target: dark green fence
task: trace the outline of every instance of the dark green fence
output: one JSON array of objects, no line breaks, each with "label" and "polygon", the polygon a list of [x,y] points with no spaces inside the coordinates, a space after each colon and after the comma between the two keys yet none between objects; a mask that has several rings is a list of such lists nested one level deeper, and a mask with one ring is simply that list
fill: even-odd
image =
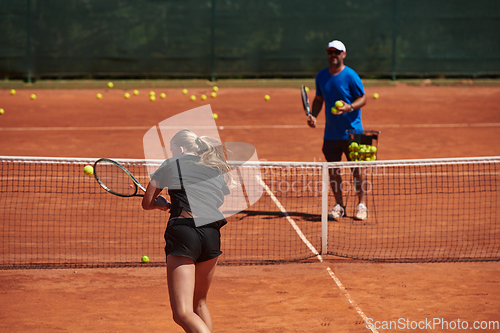
[{"label": "dark green fence", "polygon": [[346,64],[354,68],[363,76],[500,76],[500,0],[323,0],[306,1],[288,0],[20,0],[0,0],[0,77],[12,78],[71,77],[202,77],[213,78],[236,77],[313,77],[318,70],[327,66],[324,49],[330,40],[341,39],[347,46]]}]

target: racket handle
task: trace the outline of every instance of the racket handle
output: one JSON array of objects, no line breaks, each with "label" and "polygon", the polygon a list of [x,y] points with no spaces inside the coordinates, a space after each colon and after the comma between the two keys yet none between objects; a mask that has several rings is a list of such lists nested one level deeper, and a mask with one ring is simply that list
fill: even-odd
[{"label": "racket handle", "polygon": [[169,210],[171,206],[171,204],[167,199],[162,196],[158,196],[155,200],[155,206],[159,207],[158,209],[165,211]]}]

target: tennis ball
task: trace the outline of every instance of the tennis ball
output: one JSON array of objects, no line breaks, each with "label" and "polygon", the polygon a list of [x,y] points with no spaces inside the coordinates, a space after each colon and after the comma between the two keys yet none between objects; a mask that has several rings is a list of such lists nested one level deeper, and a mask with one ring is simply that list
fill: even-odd
[{"label": "tennis ball", "polygon": [[271,97],[269,95],[265,95],[264,98],[266,101],[269,101]]},{"label": "tennis ball", "polygon": [[161,93],[160,95],[162,99],[166,98],[166,94],[165,93]]},{"label": "tennis ball", "polygon": [[107,86],[110,88],[113,88],[114,86],[115,85],[111,82],[108,82]]},{"label": "tennis ball", "polygon": [[204,94],[202,94],[201,97],[202,100],[206,100],[207,98],[208,97]]},{"label": "tennis ball", "polygon": [[188,90],[187,89],[183,89],[182,92],[183,94],[187,94],[188,92]]},{"label": "tennis ball", "polygon": [[99,99],[103,98],[102,97],[102,94],[100,93],[99,93],[95,96]]},{"label": "tennis ball", "polygon": [[2,108],[0,108],[0,115],[3,115],[4,113],[4,109]]},{"label": "tennis ball", "polygon": [[214,92],[212,92],[211,95],[212,98],[216,98],[217,96],[218,95]]},{"label": "tennis ball", "polygon": [[373,96],[376,100],[377,99],[379,98],[379,94],[378,93],[374,93]]},{"label": "tennis ball", "polygon": [[307,87],[304,87],[304,90],[307,92],[309,92],[309,87],[305,86]]},{"label": "tennis ball", "polygon": [[139,91],[138,90],[134,90],[133,93],[133,94],[137,96],[139,93]]},{"label": "tennis ball", "polygon": [[126,99],[130,98],[130,94],[128,92],[124,94],[124,96]]},{"label": "tennis ball", "polygon": [[33,100],[37,99],[36,98],[36,95],[35,94],[31,94],[30,98]]},{"label": "tennis ball", "polygon": [[92,166],[90,165],[86,165],[83,170],[85,175],[89,176],[93,174],[94,171]]},{"label": "tennis ball", "polygon": [[194,101],[196,100],[196,96],[195,95],[191,95],[190,98],[193,102]]},{"label": "tennis ball", "polygon": [[220,89],[216,86],[214,86],[213,89],[214,92],[216,92]]},{"label": "tennis ball", "polygon": [[145,255],[143,257],[142,255],[141,261],[144,263],[148,263],[149,261],[149,257]]},{"label": "tennis ball", "polygon": [[11,89],[10,93],[12,94],[10,95],[15,95],[16,94],[16,90],[15,89]]},{"label": "tennis ball", "polygon": [[155,96],[155,92],[153,91],[151,91],[149,92],[150,96]]},{"label": "tennis ball", "polygon": [[212,113],[214,114],[212,115],[215,120],[218,119],[218,115],[216,113]]},{"label": "tennis ball", "polygon": [[336,101],[335,103],[335,107],[337,108],[340,108],[344,105],[342,101],[338,100],[340,101]]},{"label": "tennis ball", "polygon": [[335,114],[337,113],[337,109],[334,107],[332,107],[331,110],[332,113]]},{"label": "tennis ball", "polygon": [[150,99],[151,101],[155,101],[156,99],[155,95],[150,95]]}]

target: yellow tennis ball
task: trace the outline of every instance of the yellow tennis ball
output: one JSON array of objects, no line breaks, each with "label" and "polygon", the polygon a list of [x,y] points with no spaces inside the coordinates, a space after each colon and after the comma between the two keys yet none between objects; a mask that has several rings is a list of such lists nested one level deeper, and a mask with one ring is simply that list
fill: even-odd
[{"label": "yellow tennis ball", "polygon": [[94,171],[92,166],[90,165],[86,165],[83,170],[85,175],[89,176],[93,174]]},{"label": "yellow tennis ball", "polygon": [[218,115],[216,113],[212,113],[214,114],[212,115],[215,120],[218,119]]},{"label": "yellow tennis ball", "polygon": [[137,96],[139,93],[139,91],[138,90],[134,90],[133,93],[133,94]]},{"label": "yellow tennis ball", "polygon": [[378,93],[374,93],[373,96],[376,100],[377,99],[379,98],[379,94]]},{"label": "yellow tennis ball", "polygon": [[269,95],[265,95],[264,98],[266,101],[269,101],[271,97]]},{"label": "yellow tennis ball", "polygon": [[332,107],[331,110],[332,113],[335,114],[336,114],[338,110],[334,107]]},{"label": "yellow tennis ball", "polygon": [[114,86],[115,85],[111,82],[107,82],[109,83],[107,84],[109,88],[113,88]]},{"label": "yellow tennis ball", "polygon": [[102,94],[100,93],[99,93],[95,96],[99,99],[103,98],[102,97]]},{"label": "yellow tennis ball", "polygon": [[151,91],[149,92],[150,96],[155,96],[155,92],[153,91]]},{"label": "yellow tennis ball", "polygon": [[196,96],[195,95],[191,95],[190,98],[193,102],[194,101],[196,100]]},{"label": "yellow tennis ball", "polygon": [[141,261],[144,263],[148,263],[149,261],[149,257],[145,255],[141,257]]},{"label": "yellow tennis ball", "polygon": [[36,95],[35,94],[31,94],[30,98],[33,100],[37,99],[36,98]]},{"label": "yellow tennis ball", "polygon": [[336,101],[335,103],[335,107],[337,108],[340,108],[344,105],[342,101],[338,100],[340,101]]},{"label": "yellow tennis ball", "polygon": [[156,99],[155,95],[150,95],[150,99],[151,101],[155,101]]},{"label": "yellow tennis ball", "polygon": [[130,95],[127,91],[124,95],[124,96],[126,99],[130,98]]},{"label": "yellow tennis ball", "polygon": [[212,92],[211,95],[212,98],[216,98],[217,96],[218,95],[214,92]]},{"label": "yellow tennis ball", "polygon": [[208,97],[204,94],[202,94],[201,97],[202,100],[206,100],[207,98]]},{"label": "yellow tennis ball", "polygon": [[214,86],[213,89],[214,92],[216,92],[220,89],[216,86]]},{"label": "yellow tennis ball", "polygon": [[16,90],[15,89],[11,89],[10,93],[12,94],[10,95],[15,95],[16,94]]},{"label": "yellow tennis ball", "polygon": [[306,86],[304,89],[306,92],[309,92],[309,87]]},{"label": "yellow tennis ball", "polygon": [[165,93],[162,93],[160,94],[161,98],[164,98],[162,99],[166,98],[166,94]]},{"label": "yellow tennis ball", "polygon": [[3,115],[4,113],[4,109],[2,108],[0,108],[0,115]]},{"label": "yellow tennis ball", "polygon": [[183,89],[182,92],[183,94],[187,94],[188,92],[188,90],[187,89]]}]

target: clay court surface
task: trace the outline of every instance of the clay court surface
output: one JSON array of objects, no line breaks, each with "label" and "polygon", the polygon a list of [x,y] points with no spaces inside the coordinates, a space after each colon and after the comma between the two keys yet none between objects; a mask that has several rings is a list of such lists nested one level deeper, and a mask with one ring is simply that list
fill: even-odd
[{"label": "clay court surface", "polygon": [[[496,332],[500,329],[472,329],[474,322],[500,322],[500,266],[498,262],[410,264],[372,263],[325,257],[323,263],[314,258],[302,263],[265,266],[218,266],[209,301],[214,323],[214,332],[368,332],[363,316],[379,322],[399,321],[409,325],[433,320],[437,325],[422,327],[421,332],[457,331],[437,324],[437,319],[452,324],[467,321],[469,331]],[[211,92],[211,87],[189,88],[189,95],[182,95],[181,88],[141,89],[139,95],[125,100],[123,88],[106,89],[104,82],[102,89],[39,89],[18,89],[14,97],[8,89],[0,90],[0,107],[6,111],[0,118],[0,156],[22,156],[143,158],[142,137],[150,127],[176,114],[208,103],[219,116],[217,123],[222,141],[242,141],[255,145],[260,160],[279,161],[323,161],[321,149],[324,119],[321,113],[317,130],[307,127],[298,88],[232,88],[221,86],[217,97],[202,102],[199,95]],[[171,319],[164,268],[142,268],[25,270],[0,270],[0,331],[8,332],[183,332]],[[366,87],[368,103],[362,110],[365,129],[380,130],[379,160],[491,156],[500,156],[497,140],[500,127],[500,86],[480,87],[474,85],[449,87],[396,85],[383,87]],[[410,332],[412,327],[401,329],[379,329],[378,332]],[[156,91],[157,101],[149,101],[150,90]],[[188,100],[191,94],[198,96],[196,101]],[[263,100],[266,93],[272,97],[270,101]],[[376,100],[371,96],[376,92],[381,96]],[[166,94],[165,100],[158,96],[162,91]],[[103,94],[101,101],[96,98],[98,92]],[[36,100],[29,99],[34,92]]]}]

